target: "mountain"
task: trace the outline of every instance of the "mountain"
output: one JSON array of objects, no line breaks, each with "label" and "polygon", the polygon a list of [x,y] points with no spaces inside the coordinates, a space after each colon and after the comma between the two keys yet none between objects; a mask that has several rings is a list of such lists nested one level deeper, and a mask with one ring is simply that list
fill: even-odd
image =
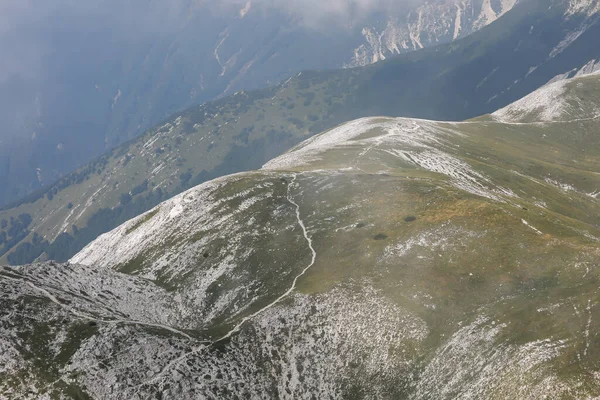
[{"label": "mountain", "polygon": [[205,1],[175,0],[168,3],[140,0],[93,2],[74,7],[66,1],[58,0],[55,4],[39,7],[33,15],[42,15],[37,21],[16,21],[14,29],[5,33],[0,49],[5,51],[8,65],[14,64],[19,68],[5,76],[4,67],[0,70],[0,157],[0,205],[4,205],[51,183],[113,147],[137,136],[175,112],[243,89],[248,90],[272,85],[302,70],[340,68],[345,65],[364,65],[389,56],[462,37],[490,23],[511,8],[516,0],[486,0],[416,1],[410,7],[399,4],[358,10],[352,14],[306,14],[306,7],[269,1]]},{"label": "mountain", "polygon": [[412,399],[435,398],[537,399],[592,398],[600,395],[600,339],[597,315],[600,242],[599,166],[600,75],[596,74],[555,83],[493,114],[462,122],[439,122],[417,119],[373,117],[349,122],[307,140],[258,170],[219,178],[189,190],[98,238],[66,264],[42,264],[0,268],[0,348],[0,393],[5,397],[32,398],[286,398]]},{"label": "mountain", "polygon": [[549,10],[547,1],[530,0],[519,4],[494,23],[474,34],[450,44],[410,53],[366,67],[324,72],[303,72],[271,88],[251,92],[241,91],[232,96],[189,109],[172,117],[138,138],[115,149],[50,186],[0,212],[0,263],[17,265],[45,259],[66,261],[99,235],[150,209],[162,201],[210,179],[241,171],[254,169],[312,135],[358,117],[384,115],[456,120],[475,117],[505,106],[550,81],[595,71],[600,64],[600,51],[595,44],[600,30],[597,2],[554,2]]},{"label": "mountain", "polygon": [[345,65],[350,67],[363,66],[383,60],[393,55],[420,49],[438,44],[452,41],[470,34],[493,22],[515,6],[518,0],[488,0],[482,1],[461,0],[448,2],[441,1],[427,2],[417,7],[401,18],[393,15],[381,17],[383,21],[388,21],[383,25],[366,26],[361,30],[365,42],[356,48],[352,60]]}]

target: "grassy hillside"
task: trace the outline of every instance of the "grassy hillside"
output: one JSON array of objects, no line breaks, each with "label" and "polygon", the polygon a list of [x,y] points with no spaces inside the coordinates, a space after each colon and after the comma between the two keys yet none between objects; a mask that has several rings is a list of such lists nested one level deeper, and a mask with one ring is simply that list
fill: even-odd
[{"label": "grassy hillside", "polygon": [[[463,122],[440,122],[416,119],[375,117],[351,121],[308,139],[258,170],[222,177],[194,187],[99,237],[74,257],[71,265],[42,264],[0,269],[0,343],[5,370],[0,371],[0,393],[33,397],[45,394],[119,399],[159,397],[189,399],[202,398],[489,399],[591,399],[600,395],[600,321],[597,317],[600,244],[600,75],[596,74],[549,86],[495,114]],[[576,101],[585,97],[585,111]]]}]

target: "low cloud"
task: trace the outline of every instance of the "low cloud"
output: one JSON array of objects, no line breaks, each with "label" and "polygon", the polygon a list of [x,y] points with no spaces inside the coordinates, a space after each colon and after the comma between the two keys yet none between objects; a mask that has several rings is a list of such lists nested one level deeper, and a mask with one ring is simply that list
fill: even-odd
[{"label": "low cloud", "polygon": [[267,7],[274,8],[285,11],[294,16],[298,17],[301,22],[312,28],[318,28],[324,23],[333,23],[337,25],[346,25],[354,23],[359,23],[362,19],[375,12],[396,13],[400,13],[412,7],[425,2],[427,0],[253,0],[249,1],[243,0],[224,0],[225,3],[233,4],[238,7],[242,7],[249,3],[254,7]]},{"label": "low cloud", "polygon": [[191,3],[189,0],[171,0],[167,1],[149,0],[28,0],[0,2],[0,84],[12,77],[27,79],[34,79],[40,75],[44,57],[58,48],[64,49],[68,44],[62,43],[57,39],[58,33],[71,33],[75,35],[84,33],[104,35],[124,41],[134,42],[139,39],[154,36],[160,37],[176,29],[185,17]]},{"label": "low cloud", "polygon": [[73,36],[85,32],[97,32],[118,41],[134,42],[152,37],[160,38],[184,27],[195,13],[206,12],[226,12],[236,16],[248,4],[251,11],[274,9],[291,14],[292,20],[311,28],[332,28],[359,23],[363,17],[373,12],[393,12],[411,7],[426,0],[250,0],[246,0],[32,0],[0,1],[0,84],[15,76],[31,80],[40,75],[44,57],[58,48],[64,49],[66,43],[58,43],[55,31],[72,32]]}]

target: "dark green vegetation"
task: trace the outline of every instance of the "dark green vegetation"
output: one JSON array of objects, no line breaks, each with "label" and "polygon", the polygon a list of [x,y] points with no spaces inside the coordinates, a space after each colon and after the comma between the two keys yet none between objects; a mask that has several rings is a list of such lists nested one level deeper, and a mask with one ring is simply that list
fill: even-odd
[{"label": "dark green vegetation", "polygon": [[[3,219],[0,222],[1,231],[0,232],[0,253],[4,254],[14,247],[29,235],[30,231],[29,229],[32,219],[30,215],[24,213],[19,215],[16,219],[10,216],[9,220]],[[38,237],[34,237],[35,240]]]},{"label": "dark green vegetation", "polygon": [[[31,215],[34,222],[25,241],[30,243],[17,250],[15,245],[1,258],[0,262],[23,263],[32,261],[54,245],[53,255],[63,261],[95,237],[177,193],[218,176],[258,168],[266,161],[311,135],[350,119],[371,115],[405,116],[436,119],[459,120],[493,111],[528,93],[557,75],[580,67],[592,59],[600,59],[600,51],[595,44],[600,32],[597,15],[589,17],[580,13],[565,18],[566,0],[526,0],[495,23],[475,34],[454,43],[404,55],[369,67],[340,71],[303,73],[276,87],[260,91],[246,92],[187,110],[132,142],[126,144],[19,205],[0,213],[0,218],[14,217],[23,212]],[[580,31],[580,35],[560,52],[554,50],[567,36]],[[49,243],[42,246],[34,243],[34,232]]]}]

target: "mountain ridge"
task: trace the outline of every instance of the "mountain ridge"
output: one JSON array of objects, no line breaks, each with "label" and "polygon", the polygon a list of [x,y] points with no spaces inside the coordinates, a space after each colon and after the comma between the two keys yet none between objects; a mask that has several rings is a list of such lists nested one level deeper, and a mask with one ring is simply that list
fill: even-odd
[{"label": "mountain ridge", "polygon": [[[404,398],[585,398],[600,395],[598,324],[594,311],[600,303],[597,290],[600,247],[600,203],[594,193],[600,186],[598,120],[564,121],[568,107],[548,121],[498,122],[491,115],[459,123],[400,118],[372,117],[349,122],[305,141],[259,170],[216,179],[189,190],[98,238],[72,259],[73,265],[47,264],[0,268],[1,302],[0,324],[3,364],[0,392],[30,398],[38,396],[72,397],[79,392],[94,398],[139,396],[249,398],[279,397]],[[600,109],[600,75],[577,77],[564,84],[567,99],[585,96]]]}]

